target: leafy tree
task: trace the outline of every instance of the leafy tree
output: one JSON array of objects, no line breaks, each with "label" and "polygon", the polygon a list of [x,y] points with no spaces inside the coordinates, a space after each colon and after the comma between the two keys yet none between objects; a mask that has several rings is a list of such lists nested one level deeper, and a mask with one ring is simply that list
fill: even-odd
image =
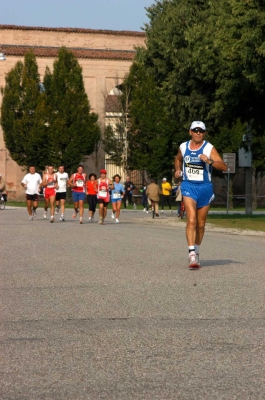
[{"label": "leafy tree", "polygon": [[40,79],[36,59],[33,53],[31,52],[25,55],[24,63],[19,61],[6,76],[6,86],[0,90],[3,96],[1,110],[1,123],[3,128],[5,144],[11,156],[20,166],[24,166],[32,164],[39,168],[44,168],[47,161],[46,156],[48,149],[46,134],[44,97],[40,90]]},{"label": "leafy tree", "polygon": [[61,48],[58,55],[58,59],[54,63],[53,73],[47,68],[45,73],[44,82],[46,100],[46,104],[48,111],[48,122],[50,146],[50,150],[53,163],[63,163],[69,170],[73,170],[85,157],[93,152],[100,139],[100,130],[97,123],[98,117],[95,113],[90,113],[90,107],[87,95],[85,91],[82,73],[82,69],[74,55],[65,48]]},{"label": "leafy tree", "polygon": [[119,85],[120,91],[120,95],[116,95],[115,99],[116,111],[115,123],[111,125],[106,126],[104,135],[103,144],[105,152],[108,154],[110,159],[118,166],[124,169],[126,174],[130,168],[128,156],[129,152],[128,145],[128,135],[130,122],[128,117],[129,109],[129,105],[130,87],[124,83],[123,85]]},{"label": "leafy tree", "polygon": [[123,128],[121,124],[117,123],[115,126],[109,125],[107,125],[105,129],[103,142],[104,150],[109,156],[110,158],[114,163],[116,165],[120,167],[123,167],[123,159],[125,148],[125,133]]},{"label": "leafy tree", "polygon": [[210,131],[219,135],[219,128],[227,124],[230,128],[239,118],[243,124],[252,121],[255,134],[262,138],[265,126],[265,116],[262,110],[264,101],[265,35],[264,2],[257,0],[225,0],[221,2],[217,0],[206,1],[184,0],[158,1],[152,6],[147,9],[150,20],[150,24],[146,26],[147,44],[144,61],[145,66],[153,71],[157,84],[164,93],[167,107],[173,118],[179,122],[179,126],[188,128],[190,120],[199,119],[205,120]]},{"label": "leafy tree", "polygon": [[148,73],[143,64],[139,62],[134,62],[124,83],[131,88],[129,113],[131,126],[128,134],[129,148],[129,164],[131,169],[146,170],[149,175],[157,179],[163,175],[170,177],[172,176],[172,164],[174,151],[173,140],[175,129],[175,125],[171,123],[161,91],[157,86],[151,73]]}]

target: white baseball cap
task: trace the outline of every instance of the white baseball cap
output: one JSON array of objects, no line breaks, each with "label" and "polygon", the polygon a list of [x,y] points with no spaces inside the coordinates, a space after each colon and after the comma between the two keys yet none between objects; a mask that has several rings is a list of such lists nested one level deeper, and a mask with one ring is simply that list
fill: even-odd
[{"label": "white baseball cap", "polygon": [[164,181],[165,180],[166,182],[167,178],[163,178],[162,180]]},{"label": "white baseball cap", "polygon": [[190,131],[191,130],[195,128],[200,128],[204,130],[206,130],[206,128],[205,124],[201,121],[193,121],[190,127]]}]

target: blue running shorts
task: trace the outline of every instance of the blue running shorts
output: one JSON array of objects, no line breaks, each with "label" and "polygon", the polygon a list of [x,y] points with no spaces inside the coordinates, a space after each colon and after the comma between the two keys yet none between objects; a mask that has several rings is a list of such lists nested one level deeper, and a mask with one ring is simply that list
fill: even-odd
[{"label": "blue running shorts", "polygon": [[188,181],[183,181],[181,185],[181,191],[183,196],[189,197],[193,199],[197,204],[197,208],[201,208],[208,205],[214,200],[215,196],[213,192],[213,186],[211,182],[209,183],[195,184]]},{"label": "blue running shorts", "polygon": [[74,202],[78,202],[79,200],[84,201],[85,201],[86,197],[86,196],[85,192],[80,192],[72,191],[73,200]]}]

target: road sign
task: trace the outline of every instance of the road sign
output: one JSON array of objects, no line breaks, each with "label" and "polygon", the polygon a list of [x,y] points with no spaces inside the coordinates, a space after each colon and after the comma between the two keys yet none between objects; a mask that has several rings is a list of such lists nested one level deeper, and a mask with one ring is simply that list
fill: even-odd
[{"label": "road sign", "polygon": [[223,172],[226,173],[235,173],[236,154],[237,153],[224,153],[223,156],[223,160],[227,165],[227,171]]}]

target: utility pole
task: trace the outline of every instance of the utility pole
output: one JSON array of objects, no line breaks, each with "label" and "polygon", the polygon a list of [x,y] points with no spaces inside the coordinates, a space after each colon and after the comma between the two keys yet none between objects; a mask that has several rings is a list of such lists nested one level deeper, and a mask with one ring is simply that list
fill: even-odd
[{"label": "utility pole", "polygon": [[243,135],[243,141],[246,146],[239,149],[239,167],[245,167],[245,173],[246,171],[245,180],[245,215],[252,215],[252,153],[251,148],[253,139],[252,130],[252,123],[247,123],[246,130],[246,134]]},{"label": "utility pole", "polygon": [[247,123],[246,133],[247,139],[246,143],[248,147],[248,150],[251,162],[249,167],[246,167],[246,175],[245,192],[246,196],[245,203],[245,214],[250,215],[252,215],[252,154],[251,150],[252,142],[252,134],[251,123]]}]

